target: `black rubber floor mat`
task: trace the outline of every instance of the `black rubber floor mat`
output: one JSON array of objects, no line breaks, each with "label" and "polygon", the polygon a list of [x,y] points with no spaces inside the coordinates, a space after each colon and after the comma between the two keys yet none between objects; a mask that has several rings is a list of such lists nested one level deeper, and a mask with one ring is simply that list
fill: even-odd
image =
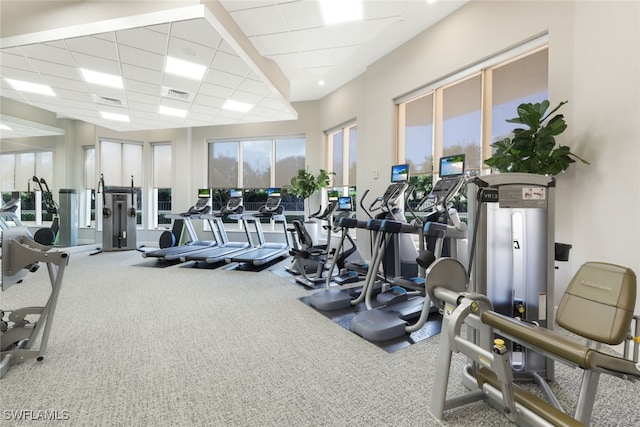
[{"label": "black rubber floor mat", "polygon": [[[396,339],[382,342],[371,342],[387,352],[392,353],[403,348],[409,347],[411,345],[429,338],[441,332],[442,316],[438,313],[432,313],[423,327],[417,331]],[[315,310],[349,331],[351,320],[357,313],[366,309],[364,302],[354,307],[346,309],[331,311],[326,311],[318,310],[309,304],[310,296],[298,298],[302,303]]]}]

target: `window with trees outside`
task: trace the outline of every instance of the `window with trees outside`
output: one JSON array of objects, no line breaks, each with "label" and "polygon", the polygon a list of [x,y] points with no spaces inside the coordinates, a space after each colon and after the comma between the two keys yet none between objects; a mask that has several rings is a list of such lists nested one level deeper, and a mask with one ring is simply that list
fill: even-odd
[{"label": "window with trees outside", "polygon": [[[137,192],[136,223],[138,226],[142,226],[143,211],[142,197],[143,169],[143,143],[107,140],[100,140],[100,173],[103,174],[105,186],[110,186],[131,187],[133,180],[133,185]],[[101,196],[97,198],[101,201]]]},{"label": "window with trees outside", "polygon": [[172,190],[171,186],[172,156],[172,147],[170,143],[152,143],[153,165],[153,201],[152,205],[153,215],[153,227],[169,227],[172,222],[171,218],[167,218],[166,215],[171,213],[172,206],[171,201]]},{"label": "window with trees outside", "polygon": [[208,174],[208,185],[214,190],[214,210],[221,208],[228,200],[229,189],[243,189],[245,212],[255,212],[266,202],[268,188],[281,188],[282,202],[288,219],[298,218],[303,220],[304,214],[304,203],[298,197],[288,194],[287,189],[290,185],[290,179],[296,175],[298,170],[305,168],[306,139],[303,135],[272,138],[266,137],[253,139],[241,140],[209,141]]},{"label": "window with trees outside", "polygon": [[[28,224],[43,225],[50,225],[53,218],[51,213],[47,212],[43,202],[43,198],[38,185],[32,179],[37,176],[39,180],[44,180],[51,191],[53,191],[53,153],[48,151],[40,152],[27,152],[12,154],[0,154],[0,191],[2,195],[2,205],[14,199],[20,199],[16,213],[21,221]],[[57,201],[57,195],[52,194],[53,199]],[[43,186],[45,191],[47,186]]]},{"label": "window with trees outside", "polygon": [[357,168],[356,164],[357,160],[357,124],[353,123],[347,124],[326,132],[328,144],[328,164],[331,165],[330,170],[336,174],[332,176],[332,187],[337,190],[342,196],[355,195],[356,177]]},{"label": "window with trees outside", "polygon": [[[535,47],[527,45],[473,67],[467,71],[448,78],[444,81],[435,83],[397,100],[398,120],[398,160],[410,164],[411,183],[417,187],[416,200],[424,197],[431,191],[435,177],[440,173],[433,165],[438,165],[440,157],[462,153],[466,154],[466,174],[473,175],[488,173],[488,168],[481,162],[491,156],[491,143],[508,136],[514,125],[505,121],[517,116],[517,105],[526,102],[539,102],[548,98],[548,47],[537,40]],[[463,188],[453,205],[462,213],[466,213],[466,189]]]}]

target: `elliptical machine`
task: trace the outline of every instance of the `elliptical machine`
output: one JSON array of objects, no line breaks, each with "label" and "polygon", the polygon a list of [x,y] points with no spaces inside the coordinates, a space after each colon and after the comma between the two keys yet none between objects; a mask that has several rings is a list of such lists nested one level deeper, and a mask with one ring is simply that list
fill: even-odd
[{"label": "elliptical machine", "polygon": [[57,239],[59,228],[59,205],[53,200],[52,193],[47,183],[44,179],[33,176],[32,180],[36,183],[42,195],[46,211],[52,215],[52,223],[50,227],[38,229],[34,234],[34,240],[38,243],[49,246],[54,244]]},{"label": "elliptical machine", "polygon": [[[367,270],[365,281],[362,290],[358,291],[353,289],[337,289],[331,286],[331,282],[328,277],[326,288],[311,295],[309,304],[319,310],[328,311],[343,309],[358,305],[365,300],[365,296],[369,287],[374,287],[378,279],[384,280],[384,276],[413,276],[417,275],[418,268],[415,262],[417,252],[410,236],[406,234],[397,236],[393,240],[386,238],[389,234],[381,232],[380,228],[385,219],[390,219],[406,223],[403,210],[405,194],[409,188],[408,182],[408,164],[392,166],[392,182],[387,188],[383,196],[376,198],[365,212],[371,217],[368,221],[360,221],[355,219],[343,218],[338,222],[338,226],[343,227],[343,236],[348,232],[347,228],[358,228],[370,230],[373,240],[371,265]],[[385,254],[385,258],[378,258],[378,254]],[[379,269],[380,265],[384,273],[381,277]],[[378,212],[375,218],[370,214]],[[331,264],[330,273],[335,266]],[[359,204],[363,204],[364,197]]]}]

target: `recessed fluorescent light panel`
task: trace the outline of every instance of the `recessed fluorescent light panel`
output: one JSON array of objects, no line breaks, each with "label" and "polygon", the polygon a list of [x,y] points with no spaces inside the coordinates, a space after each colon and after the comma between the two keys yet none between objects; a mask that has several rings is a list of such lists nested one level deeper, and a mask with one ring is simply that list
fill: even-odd
[{"label": "recessed fluorescent light panel", "polygon": [[165,67],[165,72],[176,75],[191,79],[198,80],[202,79],[207,68],[208,67],[198,64],[182,60],[168,56],[166,60]]},{"label": "recessed fluorescent light panel", "polygon": [[187,113],[187,110],[173,108],[165,106],[159,106],[158,113],[162,115],[166,115],[178,117],[182,118],[186,117]]},{"label": "recessed fluorescent light panel", "polygon": [[319,0],[320,10],[324,24],[329,25],[345,22],[355,21],[364,19],[363,18],[362,0]]},{"label": "recessed fluorescent light panel", "polygon": [[103,119],[110,120],[125,122],[129,122],[130,120],[128,115],[115,113],[107,112],[100,112],[101,115]]},{"label": "recessed fluorescent light panel", "polygon": [[253,108],[253,105],[245,103],[232,100],[226,100],[222,107],[223,109],[228,110],[242,112],[247,112]]},{"label": "recessed fluorescent light panel", "polygon": [[16,91],[26,92],[44,95],[51,96],[56,96],[50,86],[41,84],[33,83],[7,78],[4,80],[11,85]]},{"label": "recessed fluorescent light panel", "polygon": [[99,85],[121,89],[123,88],[123,82],[120,76],[99,72],[86,69],[80,68],[80,71],[84,79],[87,83],[91,83]]}]

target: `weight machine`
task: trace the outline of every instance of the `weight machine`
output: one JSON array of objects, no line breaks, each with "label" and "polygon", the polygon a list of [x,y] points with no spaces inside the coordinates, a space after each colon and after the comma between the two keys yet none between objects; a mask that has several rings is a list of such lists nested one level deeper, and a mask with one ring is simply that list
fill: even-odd
[{"label": "weight machine", "polygon": [[[38,268],[40,263],[46,263],[52,290],[47,303],[43,306],[32,306],[9,310],[3,308],[0,312],[0,351],[0,378],[2,378],[15,363],[22,362],[34,358],[39,361],[43,361],[50,334],[54,314],[62,282],[64,272],[69,260],[69,254],[63,251],[55,250],[49,246],[40,244],[30,239],[26,228],[18,227],[4,230],[2,234],[2,279],[0,286],[3,292],[16,283],[21,283],[28,272],[35,272]],[[38,348],[33,347],[38,341],[40,336]]]},{"label": "weight machine", "polygon": [[105,186],[104,177],[102,173],[98,186],[98,192],[102,189],[102,200],[103,204],[102,211],[102,235],[103,233],[102,249],[96,253],[104,251],[112,251],[135,250],[137,245],[136,240],[136,217],[137,193],[134,187],[133,175],[131,178],[131,187],[125,187]]}]

